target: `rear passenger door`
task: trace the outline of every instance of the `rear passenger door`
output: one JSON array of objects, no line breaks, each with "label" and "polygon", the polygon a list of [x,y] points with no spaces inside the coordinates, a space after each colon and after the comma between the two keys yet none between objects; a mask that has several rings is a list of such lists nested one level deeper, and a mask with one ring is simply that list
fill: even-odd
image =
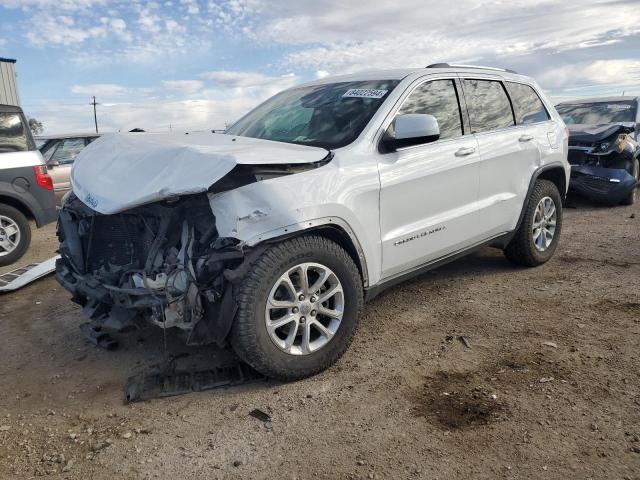
[{"label": "rear passenger door", "polygon": [[514,111],[504,83],[498,78],[463,78],[462,82],[472,131],[477,139],[481,160],[479,175],[480,179],[479,190],[479,229],[486,239],[514,229],[522,208],[532,173],[540,164],[541,157],[538,144],[539,138],[534,129],[528,125],[516,126]]},{"label": "rear passenger door", "polygon": [[378,160],[381,184],[380,203],[380,223],[382,242],[382,277],[389,278],[473,244],[477,232],[478,158],[476,139],[465,128],[459,102],[460,94],[457,80],[450,78],[440,78],[423,82],[410,91],[395,114],[389,128],[393,128],[394,122],[399,114],[431,114],[438,120],[441,137],[436,141],[400,148],[395,151],[381,154]]}]

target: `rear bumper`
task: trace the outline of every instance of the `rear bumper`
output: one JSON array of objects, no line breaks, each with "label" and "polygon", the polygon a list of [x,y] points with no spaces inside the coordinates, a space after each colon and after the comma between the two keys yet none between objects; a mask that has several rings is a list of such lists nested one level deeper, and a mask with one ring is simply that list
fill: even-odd
[{"label": "rear bumper", "polygon": [[636,179],[624,169],[616,169],[582,165],[572,165],[569,191],[577,193],[595,201],[609,203],[618,203],[628,196],[637,185]]},{"label": "rear bumper", "polygon": [[58,212],[57,208],[53,205],[42,209],[39,215],[35,215],[36,225],[39,227],[41,227],[57,220]]}]

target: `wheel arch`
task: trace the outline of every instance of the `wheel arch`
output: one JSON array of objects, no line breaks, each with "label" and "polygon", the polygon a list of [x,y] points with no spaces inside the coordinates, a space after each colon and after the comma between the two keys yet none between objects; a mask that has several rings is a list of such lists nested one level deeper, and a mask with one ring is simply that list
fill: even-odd
[{"label": "wheel arch", "polygon": [[312,221],[302,222],[296,226],[289,227],[281,229],[279,231],[261,235],[250,244],[256,247],[265,244],[278,242],[292,238],[307,235],[318,235],[334,242],[343,248],[353,260],[357,267],[360,273],[364,287],[367,288],[369,281],[369,274],[366,259],[361,245],[353,231],[345,221],[339,218],[333,217]]},{"label": "wheel arch", "polygon": [[4,204],[14,208],[20,212],[24,215],[29,219],[36,219],[34,214],[27,204],[12,196],[9,196],[4,194],[0,194],[0,204]]},{"label": "wheel arch", "polygon": [[549,181],[555,184],[559,191],[562,201],[565,201],[567,193],[568,179],[564,165],[558,161],[550,164],[542,166],[535,171],[531,177],[528,188],[520,213],[518,220],[514,229],[499,240],[491,245],[498,248],[505,248],[517,233],[524,219],[526,208],[534,188],[536,181],[540,179]]},{"label": "wheel arch", "polygon": [[567,182],[565,170],[561,165],[550,165],[548,169],[544,167],[536,172],[539,174],[533,176],[532,179],[527,196],[527,201],[536,180],[541,179],[550,181],[556,185],[560,193],[563,200],[565,199],[567,190]]}]

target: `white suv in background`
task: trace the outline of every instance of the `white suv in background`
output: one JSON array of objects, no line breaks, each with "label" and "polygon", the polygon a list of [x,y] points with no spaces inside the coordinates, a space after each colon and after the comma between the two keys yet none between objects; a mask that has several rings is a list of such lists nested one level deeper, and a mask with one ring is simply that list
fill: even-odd
[{"label": "white suv in background", "polygon": [[241,358],[266,375],[282,379],[296,379],[317,373],[335,362],[347,348],[355,332],[363,300],[396,283],[487,245],[502,248],[508,259],[519,265],[536,266],[548,261],[556,249],[562,226],[562,202],[568,186],[567,135],[564,123],[533,80],[508,70],[438,64],[423,69],[384,71],[326,78],[281,92],[241,118],[224,134],[202,133],[185,136],[165,134],[106,135],[86,147],[77,158],[71,174],[73,193],[65,199],[60,217],[61,258],[56,275],[96,324],[122,325],[144,321],[184,334],[189,344],[230,343]]}]

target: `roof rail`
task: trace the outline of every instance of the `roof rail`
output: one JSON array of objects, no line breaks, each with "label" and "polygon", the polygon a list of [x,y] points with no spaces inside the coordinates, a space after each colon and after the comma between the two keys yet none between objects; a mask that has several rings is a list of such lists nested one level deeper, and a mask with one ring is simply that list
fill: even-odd
[{"label": "roof rail", "polygon": [[517,72],[513,70],[509,69],[482,66],[461,64],[438,63],[434,63],[427,66],[426,68],[462,68],[477,69],[481,69],[506,72],[517,74]]}]

